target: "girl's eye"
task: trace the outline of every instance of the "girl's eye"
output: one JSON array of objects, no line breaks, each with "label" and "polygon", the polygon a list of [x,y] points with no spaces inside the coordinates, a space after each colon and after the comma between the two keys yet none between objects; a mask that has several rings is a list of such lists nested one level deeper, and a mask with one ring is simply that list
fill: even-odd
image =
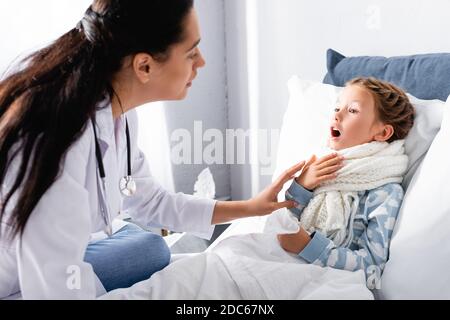
[{"label": "girl's eye", "polygon": [[334,112],[339,112],[340,110],[340,108],[336,107],[334,110]]},{"label": "girl's eye", "polygon": [[358,110],[357,110],[353,108],[349,108],[349,112],[352,113],[356,113],[354,114],[358,113]]}]

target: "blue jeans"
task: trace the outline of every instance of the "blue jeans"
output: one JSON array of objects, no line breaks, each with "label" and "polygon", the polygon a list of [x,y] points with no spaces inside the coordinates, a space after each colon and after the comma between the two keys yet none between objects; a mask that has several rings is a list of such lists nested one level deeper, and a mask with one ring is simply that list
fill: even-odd
[{"label": "blue jeans", "polygon": [[88,245],[85,255],[85,261],[91,264],[95,273],[103,285],[106,291],[109,291],[120,288],[127,288],[140,281],[148,279],[151,275],[167,266],[170,261],[170,251],[165,241],[161,236],[148,232],[133,224],[128,224],[110,237],[106,239],[95,242]]}]

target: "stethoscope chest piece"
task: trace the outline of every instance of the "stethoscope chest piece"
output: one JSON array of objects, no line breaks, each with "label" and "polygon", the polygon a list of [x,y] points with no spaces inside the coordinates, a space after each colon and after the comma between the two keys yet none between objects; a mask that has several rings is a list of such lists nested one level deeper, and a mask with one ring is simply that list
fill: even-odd
[{"label": "stethoscope chest piece", "polygon": [[121,178],[119,182],[119,188],[123,196],[131,196],[135,194],[137,189],[136,184],[136,183],[132,177],[130,176],[126,176],[122,178]]}]

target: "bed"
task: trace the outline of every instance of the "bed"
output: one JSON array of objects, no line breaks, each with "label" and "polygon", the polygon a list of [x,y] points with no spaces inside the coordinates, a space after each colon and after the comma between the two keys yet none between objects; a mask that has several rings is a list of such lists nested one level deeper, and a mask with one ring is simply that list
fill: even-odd
[{"label": "bed", "polygon": [[[116,290],[102,297],[106,299],[374,299],[450,299],[450,277],[447,271],[450,267],[450,237],[447,231],[450,225],[450,202],[445,198],[450,192],[447,182],[450,178],[450,157],[446,151],[450,137],[450,115],[447,98],[450,93],[450,54],[433,54],[387,58],[383,57],[346,57],[330,48],[327,53],[328,72],[322,85],[316,84],[293,77],[288,84],[291,96],[290,104],[284,118],[274,177],[278,176],[281,171],[313,151],[317,143],[314,133],[304,139],[304,145],[292,151],[290,137],[295,137],[302,125],[291,121],[302,117],[302,111],[297,110],[299,91],[318,94],[303,125],[322,123],[325,115],[319,104],[326,105],[347,81],[357,76],[374,76],[397,84],[408,92],[417,110],[416,124],[408,139],[406,148],[411,160],[403,185],[406,193],[391,242],[390,257],[377,290],[370,291],[364,286],[365,275],[361,272],[352,272],[327,268],[313,268],[280,249],[274,236],[263,233],[267,218],[249,218],[236,221],[203,253],[179,259],[148,280],[137,284],[131,288]],[[317,126],[309,131],[321,129]]]}]

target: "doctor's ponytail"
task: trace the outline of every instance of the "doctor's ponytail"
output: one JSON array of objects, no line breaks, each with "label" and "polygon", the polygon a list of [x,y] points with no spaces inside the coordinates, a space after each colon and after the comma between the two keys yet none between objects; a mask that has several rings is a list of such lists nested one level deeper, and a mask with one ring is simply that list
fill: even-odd
[{"label": "doctor's ponytail", "polygon": [[[11,226],[11,238],[23,233],[29,217],[41,198],[59,176],[65,155],[72,144],[76,142],[84,131],[90,118],[95,115],[97,105],[106,98],[112,96],[111,79],[121,69],[124,58],[131,55],[144,52],[149,54],[160,61],[167,59],[170,47],[183,40],[184,20],[193,6],[193,0],[95,0],[78,25],[49,46],[38,51],[23,60],[19,70],[0,81],[0,222]],[[13,208],[7,212],[6,208],[13,196],[16,200]],[[11,180],[8,174],[13,167],[17,172]]]}]

